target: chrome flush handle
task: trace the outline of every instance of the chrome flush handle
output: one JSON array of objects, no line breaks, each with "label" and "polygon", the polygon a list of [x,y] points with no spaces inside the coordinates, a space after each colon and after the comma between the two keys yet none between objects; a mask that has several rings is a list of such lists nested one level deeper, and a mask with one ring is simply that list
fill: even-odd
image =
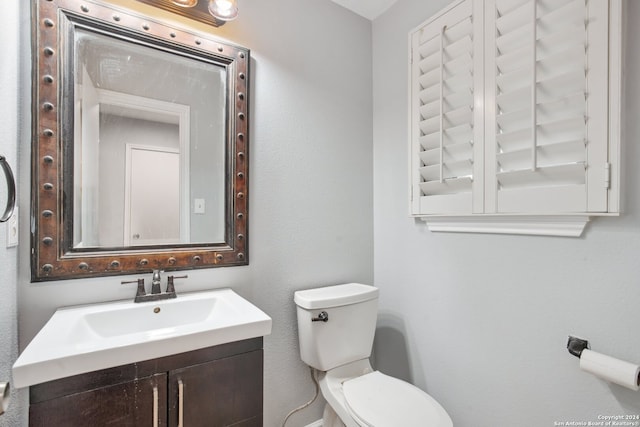
[{"label": "chrome flush handle", "polygon": [[325,311],[323,311],[319,313],[317,317],[311,319],[313,323],[319,321],[326,322],[329,320],[329,316],[327,312]]}]

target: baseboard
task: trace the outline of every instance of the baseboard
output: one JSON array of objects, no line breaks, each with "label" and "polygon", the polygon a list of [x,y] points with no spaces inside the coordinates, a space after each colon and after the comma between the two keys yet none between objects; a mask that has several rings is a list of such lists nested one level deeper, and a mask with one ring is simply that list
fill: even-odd
[{"label": "baseboard", "polygon": [[322,427],[322,420],[320,419],[306,426],[307,427]]}]

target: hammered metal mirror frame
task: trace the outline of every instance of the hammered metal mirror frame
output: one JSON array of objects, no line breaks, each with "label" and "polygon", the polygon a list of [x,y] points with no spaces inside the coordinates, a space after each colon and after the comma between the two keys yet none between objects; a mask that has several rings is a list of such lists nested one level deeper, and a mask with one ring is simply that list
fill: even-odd
[{"label": "hammered metal mirror frame", "polygon": [[[157,269],[176,270],[244,265],[248,264],[248,226],[249,70],[250,58],[248,49],[215,39],[209,35],[182,28],[175,28],[153,19],[103,3],[75,0],[32,0],[33,72],[32,192],[31,213],[32,281],[40,281],[144,273]],[[73,97],[73,86],[64,83],[64,72],[70,72],[62,52],[69,47],[69,27],[73,25],[79,25],[170,52],[221,64],[226,69],[226,128],[225,241],[221,243],[183,244],[144,247],[92,248],[74,248],[71,235],[73,212],[68,206],[73,194],[73,153],[68,153],[69,138],[73,138],[73,114],[63,109],[70,104],[64,97]]]}]

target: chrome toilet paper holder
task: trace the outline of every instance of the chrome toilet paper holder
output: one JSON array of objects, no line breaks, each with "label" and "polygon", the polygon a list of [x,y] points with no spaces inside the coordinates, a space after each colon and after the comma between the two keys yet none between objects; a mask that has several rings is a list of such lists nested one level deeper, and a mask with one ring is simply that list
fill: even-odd
[{"label": "chrome toilet paper holder", "polygon": [[583,350],[590,348],[588,340],[583,339],[571,336],[568,337],[567,348],[569,353],[579,358],[581,357]]},{"label": "chrome toilet paper holder", "polygon": [[640,365],[610,356],[596,352],[591,349],[588,341],[577,337],[569,336],[567,347],[569,353],[579,358],[580,370],[588,373],[608,382],[613,383],[634,391],[640,390]]}]

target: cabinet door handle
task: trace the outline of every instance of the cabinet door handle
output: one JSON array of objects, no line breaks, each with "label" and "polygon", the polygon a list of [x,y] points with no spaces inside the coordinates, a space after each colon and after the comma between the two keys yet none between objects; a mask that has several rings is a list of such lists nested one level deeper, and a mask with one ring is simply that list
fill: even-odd
[{"label": "cabinet door handle", "polygon": [[158,427],[159,425],[159,403],[158,390],[157,386],[153,386],[153,425],[154,427]]},{"label": "cabinet door handle", "polygon": [[184,401],[184,385],[182,380],[178,380],[178,427],[184,427],[184,405],[183,407]]}]

